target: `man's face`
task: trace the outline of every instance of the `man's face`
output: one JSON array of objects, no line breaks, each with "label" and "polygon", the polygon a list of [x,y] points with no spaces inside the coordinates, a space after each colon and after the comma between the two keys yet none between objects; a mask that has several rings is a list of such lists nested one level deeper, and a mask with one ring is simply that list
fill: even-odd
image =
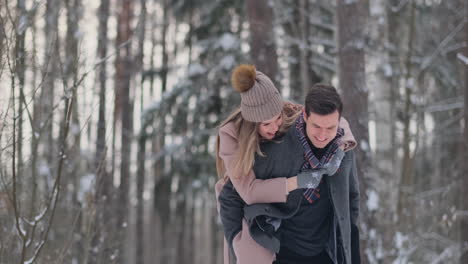
[{"label": "man's face", "polygon": [[337,133],[339,122],[339,113],[337,110],[331,114],[325,115],[321,115],[311,112],[309,116],[305,115],[305,110],[303,110],[303,113],[306,124],[306,129],[307,135],[309,139],[316,148],[323,148],[334,139]]}]

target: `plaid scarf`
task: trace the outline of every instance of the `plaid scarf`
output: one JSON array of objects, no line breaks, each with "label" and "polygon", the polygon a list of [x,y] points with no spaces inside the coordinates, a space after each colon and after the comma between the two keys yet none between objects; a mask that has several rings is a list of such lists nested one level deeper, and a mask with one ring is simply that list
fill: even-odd
[{"label": "plaid scarf", "polygon": [[[338,128],[337,135],[331,142],[329,146],[324,154],[320,160],[315,156],[309,144],[308,139],[306,132],[306,124],[302,114],[297,118],[295,125],[296,129],[296,133],[303,147],[304,151],[304,158],[306,162],[303,165],[301,169],[303,170],[310,169],[317,169],[321,168],[330,161],[333,156],[336,152],[339,146],[338,141],[344,134],[344,130],[342,128]],[[320,184],[317,188],[306,189],[303,194],[309,203],[312,203],[320,198]],[[323,177],[320,183],[321,184],[323,181]]]}]

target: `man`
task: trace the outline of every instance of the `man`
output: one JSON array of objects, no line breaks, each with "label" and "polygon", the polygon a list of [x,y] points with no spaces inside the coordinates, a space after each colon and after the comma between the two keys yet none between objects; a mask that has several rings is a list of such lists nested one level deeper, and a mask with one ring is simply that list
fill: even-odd
[{"label": "man", "polygon": [[[231,245],[236,236],[242,229],[238,219],[242,217],[242,211],[238,208],[243,207],[244,216],[247,221],[246,227],[252,239],[270,254],[276,254],[276,264],[327,263],[359,263],[359,232],[357,226],[357,220],[359,212],[359,195],[354,152],[349,150],[346,154],[337,148],[342,132],[338,126],[343,106],[340,98],[335,88],[325,85],[315,85],[307,95],[303,113],[279,142],[265,142],[260,146],[266,157],[256,156],[253,170],[258,178],[265,179],[279,177],[291,177],[305,170],[315,170],[332,167],[329,163],[335,155],[343,155],[338,171],[322,179],[318,187],[314,189],[299,189],[290,193],[286,203],[245,205],[229,183],[225,185],[219,197],[221,218],[226,238]],[[247,260],[242,262],[251,263],[248,259],[255,259],[256,252],[247,252],[245,256],[236,256]],[[255,264],[262,264],[260,260],[256,257]]]}]

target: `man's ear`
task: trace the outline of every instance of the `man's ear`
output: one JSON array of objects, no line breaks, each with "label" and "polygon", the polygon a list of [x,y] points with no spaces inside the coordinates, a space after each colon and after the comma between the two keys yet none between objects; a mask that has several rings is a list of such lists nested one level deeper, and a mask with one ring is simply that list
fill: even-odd
[{"label": "man's ear", "polygon": [[307,116],[306,111],[304,106],[302,109],[303,119],[306,120],[307,118]]}]

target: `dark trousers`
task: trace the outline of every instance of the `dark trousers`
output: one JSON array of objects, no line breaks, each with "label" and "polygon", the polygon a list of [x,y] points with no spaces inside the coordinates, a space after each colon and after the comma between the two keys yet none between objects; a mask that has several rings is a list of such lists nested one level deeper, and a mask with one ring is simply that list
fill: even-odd
[{"label": "dark trousers", "polygon": [[280,254],[276,254],[276,260],[271,264],[333,264],[333,262],[328,255],[328,254],[325,250],[320,253],[320,254],[313,256],[299,256],[292,254],[287,254],[291,252],[285,252],[283,248],[281,248]]}]

